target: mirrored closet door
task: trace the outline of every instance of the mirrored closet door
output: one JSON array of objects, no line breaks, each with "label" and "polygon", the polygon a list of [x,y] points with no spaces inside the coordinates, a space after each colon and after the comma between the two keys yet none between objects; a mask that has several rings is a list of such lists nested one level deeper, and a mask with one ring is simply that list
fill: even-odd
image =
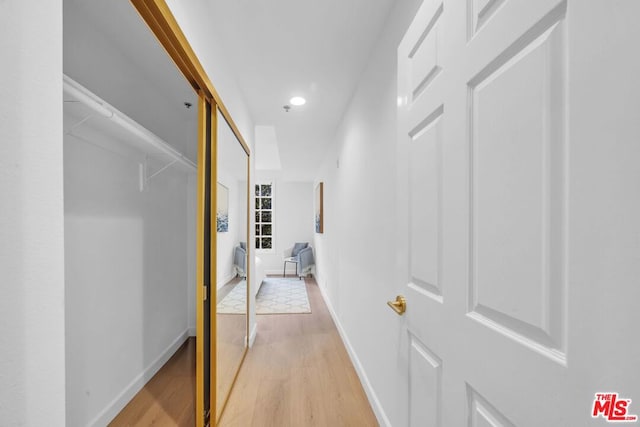
[{"label": "mirrored closet door", "polygon": [[[197,427],[217,424],[247,350],[248,324],[249,242],[249,148],[188,42],[165,0],[132,0],[128,2],[83,2],[79,0],[65,0],[65,72],[109,101],[96,99],[80,85],[66,78],[69,116],[81,105],[77,102],[86,97],[96,112],[78,112],[77,120],[64,129],[70,139],[73,131],[77,137],[86,123],[106,123],[116,139],[131,143],[121,154],[142,149],[149,152],[133,162],[123,159],[134,167],[127,169],[127,197],[117,197],[117,202],[132,200],[131,205],[141,205],[138,199],[155,195],[166,198],[168,190],[180,189],[177,202],[167,203],[168,208],[150,203],[148,225],[158,225],[158,232],[138,225],[139,218],[122,209],[112,215],[120,223],[136,221],[136,232],[104,233],[110,238],[149,238],[151,243],[133,246],[147,251],[135,258],[113,251],[126,261],[136,260],[136,276],[144,286],[137,294],[142,306],[132,306],[131,320],[141,318],[139,331],[129,322],[123,322],[122,330],[140,337],[144,344],[138,355],[129,358],[145,369],[149,360],[162,360],[147,348],[168,348],[164,352],[170,357],[174,344],[163,347],[149,330],[166,332],[173,328],[188,328],[173,342],[182,343],[195,321],[195,391],[190,384],[186,393],[195,397],[195,423]],[[124,372],[121,378],[109,378],[90,388],[79,381],[69,380],[69,403],[78,402],[76,411],[69,405],[68,411],[85,417],[77,424],[85,424],[96,415],[82,412],[89,407],[106,418],[115,409],[91,403],[99,397],[108,404],[118,390],[101,393],[98,385],[117,379],[127,385],[137,373]],[[85,306],[90,297],[79,302],[78,321],[73,324],[100,343],[101,331],[83,326],[103,313],[104,300],[98,300],[98,309],[89,313]],[[179,220],[173,228],[157,220],[179,208],[191,220],[193,237],[186,236],[185,221]],[[126,81],[130,73],[118,69],[108,70],[132,58],[143,64],[131,69],[142,74],[138,82]],[[166,314],[173,305],[180,306],[189,321],[181,323]],[[183,229],[185,236],[155,245],[162,233]],[[176,278],[163,272],[175,260],[185,260]],[[86,292],[86,283],[95,284],[96,276],[78,281],[80,290]],[[96,245],[79,245],[78,254],[91,254]],[[168,300],[164,312],[152,301],[152,296]],[[154,256],[158,250],[178,252],[162,259]],[[163,183],[175,173],[183,173],[176,179],[185,184]],[[85,175],[92,177],[103,170],[87,166]],[[105,199],[101,186],[93,186],[98,201]],[[107,346],[117,363],[121,349]],[[122,293],[131,304],[133,288],[125,288]],[[129,271],[115,264],[108,270],[124,274]],[[114,312],[123,312],[122,300],[115,300]],[[106,110],[107,102],[115,103],[122,111]],[[173,279],[176,285],[160,287],[155,284]],[[114,183],[121,184],[124,174],[114,173]],[[71,355],[83,356],[76,348],[66,350]],[[156,262],[148,272],[140,270],[150,264],[150,260]],[[105,215],[103,208],[95,215],[102,220]],[[132,339],[129,347],[136,350],[138,342]],[[74,375],[84,374],[83,370],[69,370]],[[155,133],[169,141],[163,144]],[[79,11],[86,15],[71,19]],[[113,289],[107,284],[96,289]],[[73,182],[88,181],[81,177]]]},{"label": "mirrored closet door", "polygon": [[250,250],[247,244],[249,228],[249,152],[225,116],[214,104],[201,95],[198,102],[199,116],[198,159],[197,256],[196,383],[196,414],[202,414],[201,425],[214,425],[219,422],[221,415],[247,351],[248,343],[248,303],[250,270],[249,265]]},{"label": "mirrored closet door", "polygon": [[217,303],[216,316],[216,355],[217,359],[216,386],[216,421],[219,419],[247,349],[248,307],[248,288],[247,284],[249,251],[248,243],[248,196],[249,156],[220,111],[217,110],[217,151],[216,214]]}]

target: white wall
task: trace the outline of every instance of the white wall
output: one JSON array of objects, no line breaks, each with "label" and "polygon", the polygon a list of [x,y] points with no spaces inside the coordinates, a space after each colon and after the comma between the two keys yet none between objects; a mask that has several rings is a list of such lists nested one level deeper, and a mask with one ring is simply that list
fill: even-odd
[{"label": "white wall", "polygon": [[246,242],[247,228],[247,158],[246,153],[221,114],[218,112],[217,164],[218,182],[228,189],[228,213],[229,217],[228,232],[217,232],[217,289],[223,286],[236,275],[233,265],[235,247],[241,242]]},{"label": "white wall", "polygon": [[[229,216],[229,226],[227,232],[217,232],[217,246],[216,250],[217,258],[217,289],[223,286],[236,275],[233,266],[234,248],[239,245],[240,239],[241,226],[246,228],[246,215],[245,222],[240,222],[240,213],[241,207],[246,207],[246,181],[242,183],[237,180],[232,176],[222,173],[219,169],[218,182],[228,188]],[[244,188],[240,188],[241,184],[245,186]]]},{"label": "white wall", "polygon": [[[263,262],[266,274],[283,274],[283,251],[291,247],[297,242],[308,242],[313,247],[314,229],[314,188],[312,182],[290,182],[277,179],[269,173],[264,171],[257,171],[256,176],[257,182],[274,182],[274,210],[275,229],[274,250],[270,252],[260,252],[259,256]],[[294,271],[293,264],[287,264],[287,273],[291,275]]]},{"label": "white wall", "polygon": [[[187,220],[187,176],[170,168],[152,179],[143,193],[138,190],[138,162],[136,158],[109,151],[70,136],[65,136],[64,146],[65,208],[66,327],[67,335],[67,421],[69,425],[88,425],[95,420],[99,426],[112,418],[148,378],[157,359],[171,355],[176,344],[181,344],[187,335],[187,255],[185,251]],[[124,393],[127,398],[111,406]],[[120,144],[114,140],[107,140],[114,147]]]},{"label": "white wall", "polygon": [[396,364],[396,349],[393,344],[397,338],[397,325],[389,320],[389,309],[384,302],[392,298],[396,290],[393,279],[395,260],[395,213],[393,205],[396,185],[395,141],[396,137],[396,76],[397,46],[419,4],[417,0],[397,2],[387,22],[336,135],[335,143],[324,162],[316,181],[324,181],[324,234],[315,234],[317,279],[337,317],[338,322],[344,333],[375,396],[381,404],[377,414],[382,424],[386,418],[394,425],[401,425],[402,413],[405,403],[399,401],[398,383],[393,377],[394,369],[381,369]]},{"label": "white wall", "polygon": [[62,0],[44,1],[36,7],[31,3],[18,0],[0,1],[0,51],[3,57],[0,72],[0,393],[0,424],[10,426],[65,425],[64,294],[62,92]]}]

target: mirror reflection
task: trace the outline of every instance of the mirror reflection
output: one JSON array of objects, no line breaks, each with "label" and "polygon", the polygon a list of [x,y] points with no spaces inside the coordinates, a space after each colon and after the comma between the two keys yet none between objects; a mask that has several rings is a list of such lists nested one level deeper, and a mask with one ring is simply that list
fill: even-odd
[{"label": "mirror reflection", "polygon": [[216,421],[220,415],[229,393],[245,352],[247,340],[247,278],[248,260],[247,255],[248,207],[248,156],[221,113],[217,111],[217,207],[216,217],[217,239],[217,348],[217,388]]}]

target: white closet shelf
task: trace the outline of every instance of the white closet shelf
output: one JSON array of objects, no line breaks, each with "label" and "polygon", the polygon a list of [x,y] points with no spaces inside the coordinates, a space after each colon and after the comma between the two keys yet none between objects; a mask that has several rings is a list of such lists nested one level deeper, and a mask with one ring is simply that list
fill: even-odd
[{"label": "white closet shelf", "polygon": [[169,144],[147,129],[114,107],[68,76],[63,75],[64,106],[65,112],[79,120],[64,132],[73,136],[75,130],[83,126],[87,126],[111,136],[117,140],[127,144],[151,158],[164,159],[169,163],[166,167],[170,166],[189,173],[195,173],[197,168],[196,164]]}]

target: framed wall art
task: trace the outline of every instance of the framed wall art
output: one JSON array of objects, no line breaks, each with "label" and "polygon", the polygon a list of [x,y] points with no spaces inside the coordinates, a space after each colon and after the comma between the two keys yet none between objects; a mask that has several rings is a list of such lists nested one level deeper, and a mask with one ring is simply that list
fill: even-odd
[{"label": "framed wall art", "polygon": [[229,191],[227,187],[218,182],[217,185],[217,210],[216,214],[217,226],[217,232],[229,232]]},{"label": "framed wall art", "polygon": [[323,233],[324,229],[323,224],[323,181],[317,184],[315,191],[315,233]]}]

